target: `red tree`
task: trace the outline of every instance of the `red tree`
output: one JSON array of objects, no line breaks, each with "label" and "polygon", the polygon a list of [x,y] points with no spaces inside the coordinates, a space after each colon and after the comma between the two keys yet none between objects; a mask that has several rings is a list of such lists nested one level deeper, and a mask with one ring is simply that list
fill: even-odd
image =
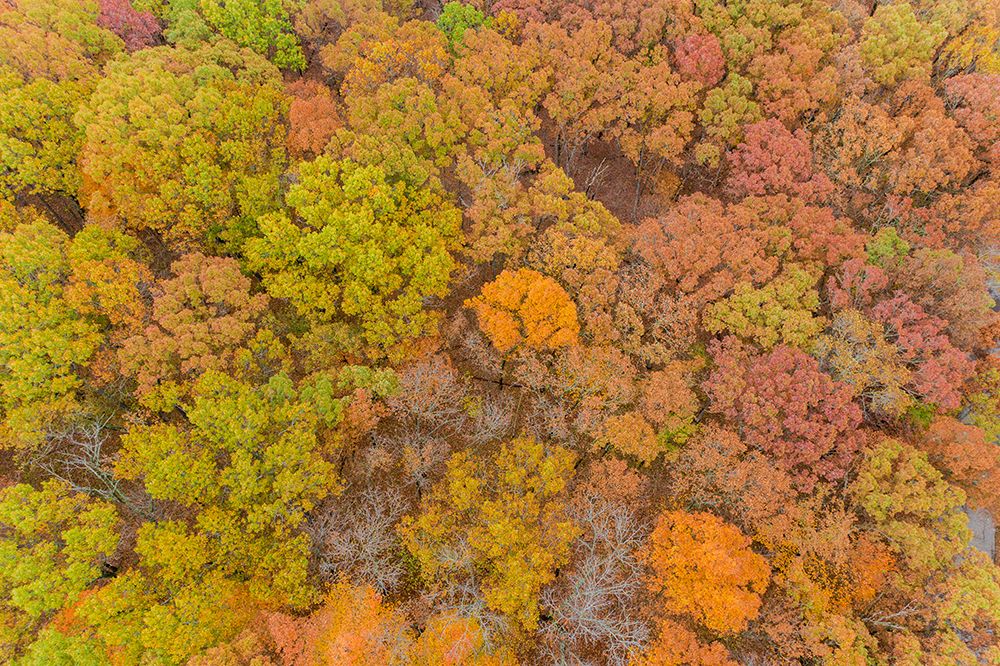
[{"label": "red tree", "polygon": [[734,423],[747,443],[764,451],[791,472],[798,488],[808,493],[818,480],[835,481],[843,477],[860,443],[857,429],[861,421],[860,408],[852,402],[851,387],[836,382],[821,371],[817,361],[798,349],[780,346],[764,356],[755,356],[734,338],[727,338],[709,347],[717,366],[704,385],[710,397],[712,410],[721,414]]},{"label": "red tree", "polygon": [[157,44],[161,38],[161,27],[156,17],[149,11],[137,12],[129,0],[99,0],[100,12],[97,21],[98,26],[106,28],[121,37],[129,51],[135,51]]},{"label": "red tree", "polygon": [[776,194],[780,193],[798,197],[810,202],[823,201],[831,192],[834,186],[823,173],[815,173],[808,134],[802,128],[792,133],[778,120],[772,118],[746,126],[744,139],[729,156],[730,172],[727,181],[727,188],[733,196]]},{"label": "red tree", "polygon": [[718,38],[711,34],[691,34],[678,41],[675,46],[674,59],[677,70],[687,79],[697,81],[708,87],[714,86],[721,80],[725,73],[725,59]]}]

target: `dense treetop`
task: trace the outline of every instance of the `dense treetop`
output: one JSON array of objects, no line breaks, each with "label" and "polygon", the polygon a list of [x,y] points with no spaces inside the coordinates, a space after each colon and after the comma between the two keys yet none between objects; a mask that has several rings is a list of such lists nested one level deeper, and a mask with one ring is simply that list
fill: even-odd
[{"label": "dense treetop", "polygon": [[987,0],[10,0],[0,5],[0,662],[18,665],[577,666],[889,666],[1000,664],[1000,569],[973,539],[969,515],[1000,517],[1000,288],[1000,4]]}]

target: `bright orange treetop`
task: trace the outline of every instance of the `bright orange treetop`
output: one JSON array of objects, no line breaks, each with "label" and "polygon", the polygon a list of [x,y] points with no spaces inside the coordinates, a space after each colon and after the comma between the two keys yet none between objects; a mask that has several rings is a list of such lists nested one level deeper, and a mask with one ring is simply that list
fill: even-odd
[{"label": "bright orange treetop", "polygon": [[770,569],[764,558],[750,550],[750,540],[737,528],[712,514],[704,512],[667,511],[661,514],[641,557],[654,572],[648,583],[650,589],[659,594],[667,612],[689,615],[707,628],[721,633],[741,631],[757,616],[761,602],[760,596],[768,586]]},{"label": "bright orange treetop", "polygon": [[479,296],[466,300],[465,305],[476,312],[481,328],[497,349],[505,353],[522,344],[535,349],[553,349],[577,344],[580,328],[575,304],[565,290],[554,280],[534,270],[519,269],[515,271],[505,270],[493,281],[484,286]]}]

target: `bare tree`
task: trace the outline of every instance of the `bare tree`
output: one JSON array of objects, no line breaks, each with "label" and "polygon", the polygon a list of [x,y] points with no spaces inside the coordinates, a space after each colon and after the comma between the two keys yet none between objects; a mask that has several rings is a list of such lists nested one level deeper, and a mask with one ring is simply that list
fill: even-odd
[{"label": "bare tree", "polygon": [[400,493],[394,489],[369,487],[357,493],[346,492],[317,510],[308,527],[316,553],[319,572],[324,578],[331,579],[344,572],[353,580],[369,583],[383,593],[389,592],[399,581],[403,574],[403,567],[398,555],[400,544],[394,527],[407,509],[406,503]]},{"label": "bare tree", "polygon": [[472,420],[468,436],[474,444],[482,444],[503,439],[509,434],[513,426],[515,410],[515,400],[511,395],[502,393],[494,396],[490,395],[484,396]]},{"label": "bare tree", "polygon": [[644,541],[646,530],[627,506],[612,503],[592,495],[573,507],[571,514],[575,521],[585,529],[585,535],[575,543],[572,568],[559,577],[558,582],[543,592],[542,600],[551,618],[543,630],[546,655],[557,664],[590,664],[586,655],[598,653],[603,654],[602,664],[621,666],[627,663],[630,651],[640,647],[649,637],[649,627],[637,615],[634,608],[643,588],[642,569],[634,554]]},{"label": "bare tree", "polygon": [[389,400],[389,407],[394,416],[401,421],[418,424],[430,434],[434,434],[443,429],[460,427],[467,417],[462,409],[465,387],[446,356],[436,355],[421,361],[407,368],[400,376],[400,391]]},{"label": "bare tree", "polygon": [[50,431],[46,436],[45,445],[34,454],[31,464],[53,478],[63,481],[75,491],[85,493],[127,506],[131,510],[144,515],[151,515],[152,505],[148,497],[136,497],[127,492],[108,464],[106,452],[108,441],[115,429],[110,424],[113,414],[79,416]]}]

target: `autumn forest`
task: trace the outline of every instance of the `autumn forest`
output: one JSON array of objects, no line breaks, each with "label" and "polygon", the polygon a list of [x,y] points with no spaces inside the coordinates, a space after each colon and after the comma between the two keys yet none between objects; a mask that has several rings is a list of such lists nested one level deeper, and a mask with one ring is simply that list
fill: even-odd
[{"label": "autumn forest", "polygon": [[1000,666],[1000,583],[994,518],[1000,519],[1000,212],[1000,2],[985,0],[0,0],[0,663],[22,666]]}]

